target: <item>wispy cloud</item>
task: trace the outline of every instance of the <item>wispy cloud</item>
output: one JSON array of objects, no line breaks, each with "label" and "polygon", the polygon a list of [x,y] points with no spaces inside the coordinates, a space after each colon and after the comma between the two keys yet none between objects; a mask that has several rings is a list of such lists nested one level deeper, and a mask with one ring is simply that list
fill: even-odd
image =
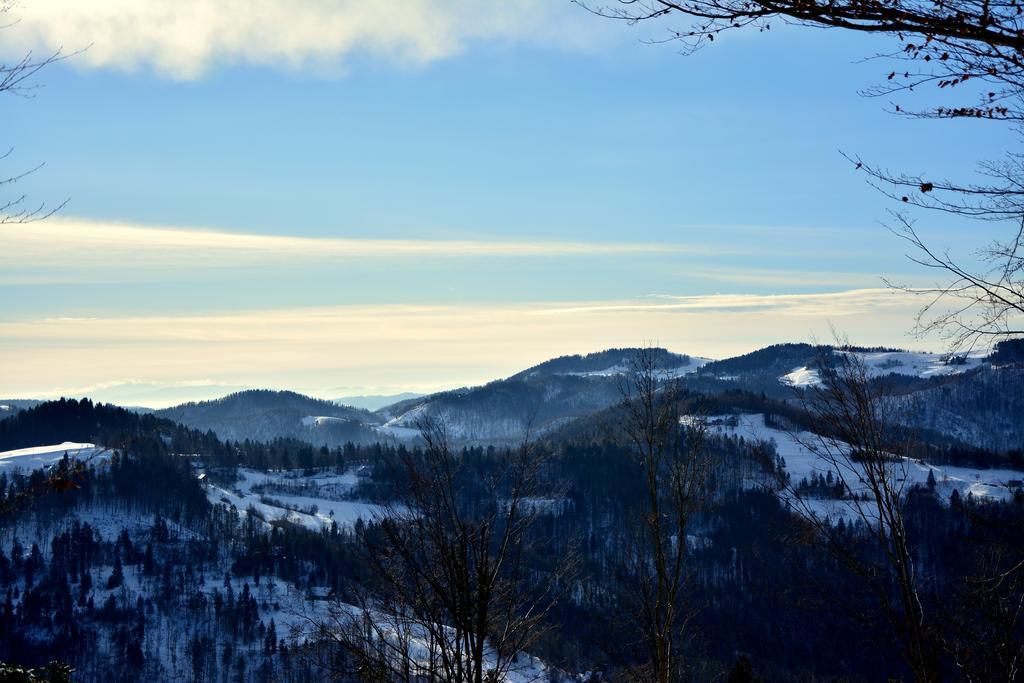
[{"label": "wispy cloud", "polygon": [[877,312],[885,308],[895,308],[905,310],[910,303],[921,303],[905,293],[885,288],[871,288],[832,292],[785,294],[721,294],[689,296],[656,295],[650,301],[630,302],[603,302],[551,308],[537,311],[541,315],[560,315],[590,313],[627,312],[650,313],[767,313],[805,317],[824,316],[847,316]]},{"label": "wispy cloud", "polygon": [[232,385],[216,384],[208,380],[192,380],[149,382],[134,378],[108,381],[85,386],[57,387],[35,391],[32,395],[45,398],[66,397],[80,398],[86,397],[99,401],[114,403],[125,406],[143,406],[153,408],[161,408],[189,401],[204,400],[221,397],[250,387],[242,385]]},{"label": "wispy cloud", "polygon": [[7,50],[71,48],[89,48],[75,58],[74,65],[132,70],[144,65],[176,79],[194,79],[215,65],[237,63],[295,69],[309,66],[336,71],[355,53],[402,63],[424,63],[458,54],[475,41],[507,41],[576,46],[592,39],[594,31],[583,32],[580,24],[590,18],[576,9],[543,0],[505,0],[496,3],[477,0],[391,0],[387,2],[300,0],[97,0],[86,3],[76,0],[49,0],[19,3],[13,12],[18,23],[4,33]]},{"label": "wispy cloud", "polygon": [[878,274],[863,272],[820,271],[774,268],[744,268],[719,266],[712,269],[687,268],[682,274],[696,279],[738,285],[753,285],[759,287],[790,288],[799,287],[822,288],[856,288],[876,286],[882,281]]},{"label": "wispy cloud", "polygon": [[655,243],[613,243],[537,240],[368,239],[338,237],[307,237],[146,226],[63,218],[55,218],[41,223],[0,225],[0,282],[46,281],[56,268],[61,279],[72,279],[75,273],[98,269],[105,273],[128,273],[141,270],[172,270],[195,267],[223,267],[294,263],[298,261],[330,261],[353,259],[452,258],[534,258],[616,256],[655,254],[724,254],[730,250],[710,246]]},{"label": "wispy cloud", "polygon": [[681,352],[714,357],[731,356],[770,343],[828,337],[833,324],[859,342],[905,346],[914,342],[904,334],[919,301],[914,296],[873,289],[821,294],[789,295],[718,295],[702,297],[663,297],[632,301],[599,301],[552,304],[451,305],[372,305],[284,309],[203,315],[39,319],[0,323],[0,396],[40,394],[52,387],[85,387],[128,376],[155,384],[180,381],[183,377],[207,377],[213,385],[324,388],[345,385],[404,387],[473,384],[506,375],[552,356],[653,341]]}]

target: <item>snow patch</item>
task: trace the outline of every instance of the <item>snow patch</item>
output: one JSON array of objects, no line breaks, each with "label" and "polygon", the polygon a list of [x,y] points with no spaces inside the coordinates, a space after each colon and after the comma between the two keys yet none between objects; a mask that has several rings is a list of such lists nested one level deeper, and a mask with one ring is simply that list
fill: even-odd
[{"label": "snow patch", "polygon": [[[713,416],[704,419],[710,432],[746,440],[752,442],[769,442],[774,445],[777,455],[783,459],[793,487],[805,479],[809,482],[817,476],[826,477],[831,473],[834,480],[839,473],[835,465],[810,448],[822,438],[808,431],[790,432],[766,425],[763,414]],[[939,466],[904,457],[894,463],[895,472],[907,491],[914,485],[926,486],[930,471],[936,482],[936,489],[941,499],[947,500],[954,489],[962,496],[972,495],[976,498],[1003,501],[1012,499],[1014,492],[1011,482],[1018,482],[1024,478],[1024,472],[1007,469],[984,469],[943,465]],[[854,469],[859,470],[859,465],[852,468],[844,468],[843,475],[855,495],[868,493],[868,486]],[[843,514],[843,500],[821,501],[821,510],[827,514]]]},{"label": "snow patch", "polygon": [[[866,367],[870,377],[879,377],[892,374],[923,378],[959,374],[972,370],[983,365],[987,352],[980,351],[956,355],[906,351],[878,352],[868,352],[835,350],[834,353],[858,358]],[[804,366],[795,369],[779,378],[783,384],[800,387],[820,385],[821,381],[817,371]]]},{"label": "snow patch", "polygon": [[39,446],[0,452],[0,466],[8,471],[17,470],[30,470],[48,467],[61,461],[65,454],[71,459],[94,462],[98,460],[103,461],[108,460],[112,454],[109,449],[90,443],[64,442],[59,444]]},{"label": "snow patch", "polygon": [[912,376],[925,377],[958,374],[979,367],[984,361],[986,353],[980,351],[962,355],[937,354],[920,352],[896,352],[858,353],[873,375],[878,376],[892,373]]},{"label": "snow patch", "polygon": [[302,425],[307,427],[320,426],[331,423],[340,423],[349,422],[348,419],[330,416],[304,416],[301,420]]},{"label": "snow patch", "polygon": [[[715,360],[708,358],[691,356],[688,364],[679,367],[659,369],[655,371],[660,379],[671,379],[695,373],[705,365]],[[617,364],[600,370],[560,373],[569,376],[596,377],[612,377],[630,373],[633,369],[631,364],[624,360]]]},{"label": "snow patch", "polygon": [[781,382],[789,386],[801,387],[808,386],[814,386],[821,383],[820,377],[818,371],[804,366],[795,369],[780,378]]},{"label": "snow patch", "polygon": [[920,377],[926,377],[958,374],[979,367],[987,354],[981,351],[957,355],[902,351],[894,352],[859,352],[835,351],[839,354],[857,355],[864,363],[872,376],[882,376],[888,374],[896,374]]},{"label": "snow patch", "polygon": [[210,483],[206,484],[207,498],[214,504],[226,504],[234,508],[241,514],[247,514],[250,507],[266,522],[285,521],[314,530],[329,529],[335,522],[340,528],[352,527],[360,519],[368,521],[382,517],[386,512],[383,506],[345,498],[356,485],[358,480],[355,474],[331,475],[318,474],[307,477],[294,472],[271,472],[242,468],[239,471],[240,479],[230,486],[220,486]]}]

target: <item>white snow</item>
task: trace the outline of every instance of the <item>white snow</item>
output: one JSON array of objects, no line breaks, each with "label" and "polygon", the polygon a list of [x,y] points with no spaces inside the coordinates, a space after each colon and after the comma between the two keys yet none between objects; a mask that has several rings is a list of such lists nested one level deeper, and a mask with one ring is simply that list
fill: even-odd
[{"label": "white snow", "polygon": [[[286,591],[285,604],[292,604],[276,617],[279,633],[287,629],[293,641],[304,641],[317,636],[310,628],[310,624],[323,624],[340,631],[368,629],[366,635],[388,641],[392,647],[405,652],[412,665],[418,667],[424,672],[428,671],[432,646],[430,634],[440,629],[427,629],[427,624],[373,608],[366,608],[344,603],[327,604],[318,600],[312,600],[282,581]],[[540,683],[549,679],[552,668],[536,657],[523,653],[512,662],[499,680],[503,683]],[[490,644],[485,644],[484,667],[492,670],[497,665],[497,653]],[[446,633],[452,629],[445,627],[441,632]],[[395,664],[402,665],[396,655]],[[323,592],[313,589],[310,593]],[[367,621],[371,624],[366,626],[361,626]]]},{"label": "white snow", "polygon": [[[826,477],[831,470],[834,478],[840,473],[834,464],[814,451],[813,446],[821,441],[819,436],[807,431],[792,432],[776,429],[765,424],[763,413],[732,416],[715,416],[706,418],[709,432],[743,438],[748,441],[768,441],[774,443],[777,454],[784,459],[786,470],[794,487],[803,479],[811,480],[814,475]],[[1008,482],[1024,480],[1024,472],[1006,469],[985,469],[942,465],[938,466],[907,458],[900,458],[894,465],[896,475],[908,489],[915,484],[926,485],[929,472],[933,472],[937,491],[945,501],[954,489],[964,496],[970,494],[977,498],[1006,501],[1014,496]],[[845,479],[855,494],[865,494],[869,489],[856,470],[844,470]]]},{"label": "white snow", "polygon": [[7,470],[31,470],[47,467],[59,462],[67,454],[70,459],[93,462],[110,459],[111,451],[103,447],[90,443],[64,442],[59,444],[39,446],[0,452],[0,468]]},{"label": "white snow", "polygon": [[349,421],[344,418],[329,416],[306,416],[301,418],[301,422],[305,427],[320,426],[331,423],[343,423]]},{"label": "white snow", "polygon": [[789,386],[812,386],[820,384],[820,377],[818,371],[804,366],[795,369],[780,378],[781,382]]},{"label": "white snow", "polygon": [[[868,369],[869,376],[874,377],[896,374],[922,378],[963,373],[978,367],[984,362],[986,351],[977,351],[955,357],[963,362],[954,362],[950,354],[938,354],[926,352],[898,351],[888,352],[868,352],[835,350],[835,353],[858,357]],[[804,366],[796,368],[780,378],[781,383],[791,386],[811,386],[820,384],[820,378],[817,371]]]},{"label": "white snow", "polygon": [[315,530],[330,528],[334,522],[343,528],[353,526],[358,519],[371,520],[385,515],[385,508],[375,504],[342,498],[358,483],[355,474],[302,476],[294,472],[268,472],[244,468],[239,470],[240,479],[228,488],[208,483],[206,489],[208,499],[215,504],[228,504],[244,515],[251,506],[265,522],[286,521]]},{"label": "white snow", "polygon": [[839,351],[836,353],[847,353],[859,356],[868,368],[872,376],[880,376],[888,374],[897,374],[921,377],[927,377],[962,373],[980,366],[987,352],[980,351],[956,357],[964,362],[957,363],[952,362],[952,358],[947,354],[902,351],[898,352],[847,352]]},{"label": "white snow", "polygon": [[[683,376],[697,372],[705,365],[714,361],[714,359],[692,356],[689,364],[673,368],[659,369],[656,372],[660,379],[670,379]],[[610,377],[632,373],[632,366],[624,360],[620,363],[600,370],[562,373],[569,376],[602,377]]]},{"label": "white snow", "polygon": [[375,428],[376,431],[402,439],[414,439],[420,436],[420,430],[414,426],[419,418],[423,416],[428,407],[428,403],[425,401],[422,403],[418,404],[409,410],[387,421],[381,426]]}]

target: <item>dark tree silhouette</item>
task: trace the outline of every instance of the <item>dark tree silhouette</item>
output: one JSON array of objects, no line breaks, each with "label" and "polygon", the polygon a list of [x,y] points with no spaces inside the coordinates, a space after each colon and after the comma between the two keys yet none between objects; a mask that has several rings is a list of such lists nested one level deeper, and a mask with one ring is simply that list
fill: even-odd
[{"label": "dark tree silhouette", "polygon": [[898,40],[898,48],[875,57],[886,57],[903,65],[888,72],[883,83],[863,92],[869,95],[891,95],[931,85],[945,92],[964,92],[967,99],[950,104],[937,104],[909,111],[897,106],[895,110],[901,114],[933,118],[981,118],[1009,121],[1024,121],[1024,111],[1019,97],[1024,81],[1024,21],[1021,16],[1022,4],[1017,0],[839,0],[623,0],[605,5],[579,0],[582,5],[603,16],[634,23],[674,17],[691,20],[688,26],[671,28],[658,42],[678,42],[686,52],[697,49],[725,31],[746,28],[768,31],[773,22],[890,35]]},{"label": "dark tree silhouette", "polygon": [[864,529],[881,553],[877,560],[850,539],[835,521],[835,510],[823,513],[814,494],[787,485],[786,497],[799,517],[805,522],[813,537],[861,580],[877,602],[901,648],[906,663],[919,683],[939,680],[937,638],[922,601],[919,576],[905,518],[905,507],[911,464],[906,455],[910,450],[910,434],[895,428],[888,418],[887,388],[871,380],[869,368],[859,355],[824,351],[816,364],[822,384],[811,387],[801,397],[802,403],[815,422],[817,435],[796,435],[797,440],[815,455],[834,478],[844,498],[837,508]]},{"label": "dark tree silhouette", "polygon": [[321,656],[331,674],[354,673],[362,680],[443,681],[474,683],[504,680],[507,674],[523,664],[520,657],[548,631],[547,615],[567,586],[573,564],[570,552],[552,567],[533,566],[529,561],[530,531],[540,508],[538,477],[548,453],[526,438],[520,447],[502,453],[495,470],[486,473],[473,467],[466,454],[453,448],[444,423],[425,419],[419,425],[425,448],[401,453],[401,468],[406,484],[378,523],[364,527],[359,533],[370,575],[368,585],[379,587],[376,594],[366,592],[357,600],[358,606],[334,603],[327,618],[314,619],[314,638],[328,646],[337,646],[345,656]]},{"label": "dark tree silhouette", "polygon": [[687,532],[692,519],[708,495],[709,458],[704,446],[706,428],[700,419],[679,415],[679,386],[659,368],[654,349],[645,349],[637,354],[623,387],[624,437],[642,473],[644,485],[634,543],[630,551],[630,575],[635,578],[636,617],[648,660],[637,673],[640,679],[668,683],[688,678],[682,652],[687,623],[693,614],[693,606],[686,602],[686,589],[689,576],[687,562]]}]

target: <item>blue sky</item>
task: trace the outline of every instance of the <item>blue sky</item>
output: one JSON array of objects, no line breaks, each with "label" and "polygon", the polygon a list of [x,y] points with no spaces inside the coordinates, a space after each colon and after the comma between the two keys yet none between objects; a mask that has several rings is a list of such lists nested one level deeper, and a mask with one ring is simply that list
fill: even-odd
[{"label": "blue sky", "polygon": [[[498,19],[481,3],[407,2],[412,19],[357,12],[350,3],[258,1],[245,19],[230,24],[203,1],[150,11],[108,1],[84,14],[63,0],[25,4],[21,23],[8,29],[7,59],[26,49],[91,47],[43,73],[33,97],[2,99],[5,171],[47,163],[16,187],[34,200],[71,200],[54,221],[0,231],[0,396],[115,392],[121,386],[146,387],[149,402],[217,394],[225,386],[295,387],[318,395],[437,388],[482,381],[554,355],[654,340],[684,352],[722,357],[777,341],[802,341],[836,326],[861,343],[938,346],[908,336],[914,304],[878,290],[883,275],[908,283],[928,283],[880,223],[890,205],[838,154],[841,149],[889,167],[963,177],[990,150],[1006,149],[1011,132],[975,124],[913,121],[886,114],[885,102],[856,95],[888,73],[886,63],[860,61],[885,43],[839,32],[790,29],[736,35],[684,58],[670,45],[645,45],[665,27],[602,21],[567,3],[510,2]],[[977,228],[924,216],[930,238],[961,251],[984,241]],[[248,326],[259,322],[290,334],[265,339]]]}]

